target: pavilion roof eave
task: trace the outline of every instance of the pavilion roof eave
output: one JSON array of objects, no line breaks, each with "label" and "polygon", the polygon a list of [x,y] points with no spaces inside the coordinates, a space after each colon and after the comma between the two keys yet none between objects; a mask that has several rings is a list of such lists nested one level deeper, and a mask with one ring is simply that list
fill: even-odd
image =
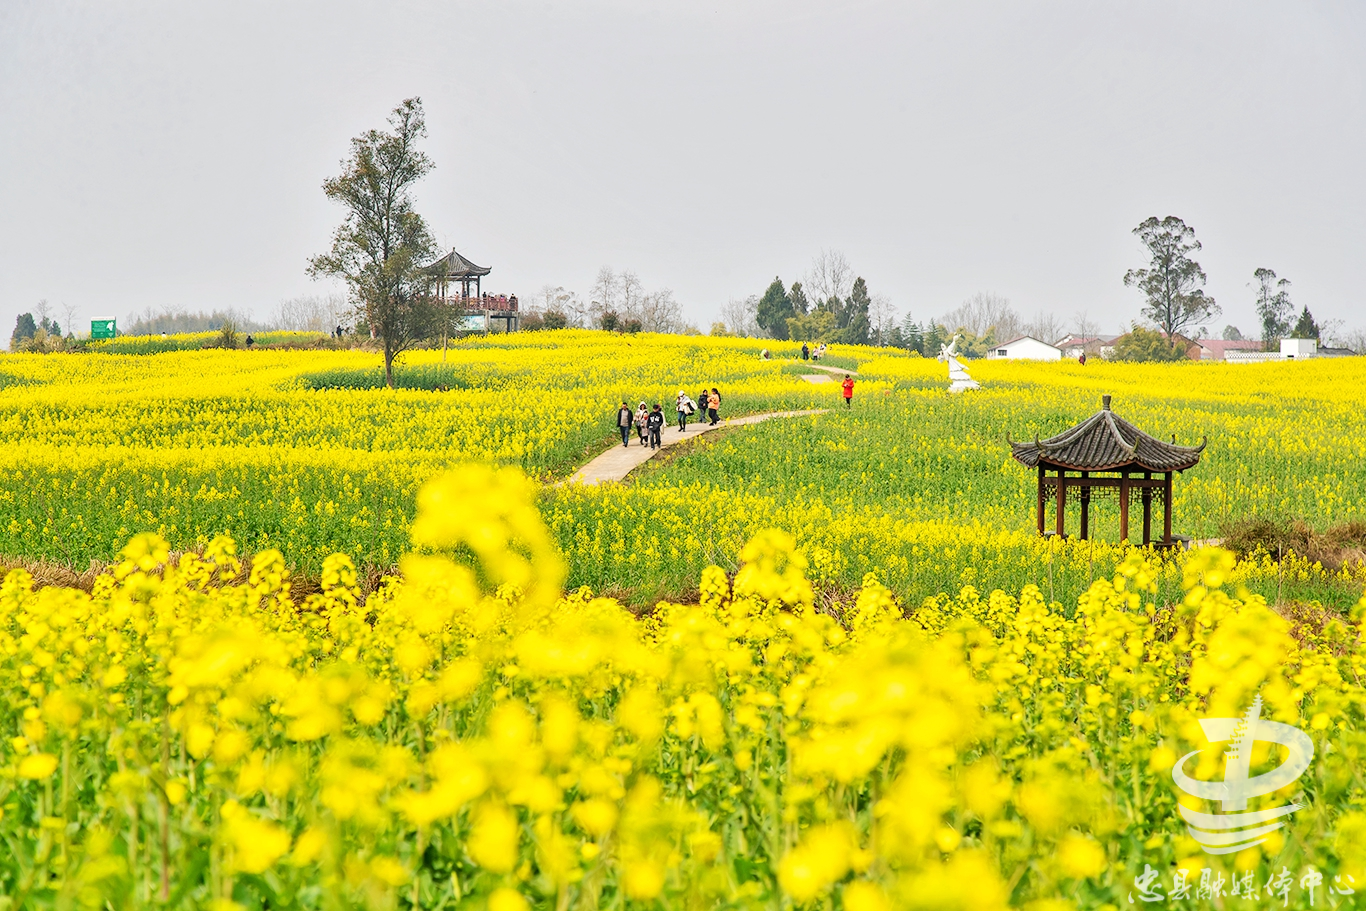
[{"label": "pavilion roof eave", "polygon": [[1182,446],[1154,438],[1110,411],[1107,400],[1103,409],[1075,426],[1049,439],[1026,442],[1010,441],[1013,457],[1028,468],[1043,466],[1076,471],[1110,471],[1133,470],[1153,472],[1183,471],[1196,465],[1209,439],[1196,446]]},{"label": "pavilion roof eave", "polygon": [[481,277],[487,276],[491,271],[491,267],[478,266],[453,249],[448,253],[425,268],[446,280]]},{"label": "pavilion roof eave", "polygon": [[1152,465],[1136,460],[1097,465],[1089,465],[1072,464],[1055,459],[1037,458],[1026,464],[1017,454],[1016,459],[1032,468],[1041,465],[1047,468],[1062,469],[1070,471],[1103,472],[1117,472],[1125,469],[1149,472],[1160,474],[1167,472],[1182,472],[1194,467],[1198,462],[1197,458],[1185,464],[1167,465]]}]

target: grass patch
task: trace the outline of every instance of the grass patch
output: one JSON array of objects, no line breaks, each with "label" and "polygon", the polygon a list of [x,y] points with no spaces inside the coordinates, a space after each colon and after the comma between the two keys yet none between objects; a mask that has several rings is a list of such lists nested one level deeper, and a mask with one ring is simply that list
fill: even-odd
[{"label": "grass patch", "polygon": [[[217,331],[169,335],[123,336],[114,339],[88,341],[83,349],[89,353],[149,355],[217,347],[222,334]],[[318,332],[268,331],[255,333],[238,332],[238,350],[249,350],[245,344],[245,338],[250,333],[253,338],[253,348],[284,347],[288,348],[305,347],[325,341],[328,337]]]},{"label": "grass patch", "polygon": [[1225,547],[1244,557],[1259,557],[1264,554],[1278,561],[1291,554],[1321,564],[1327,571],[1336,572],[1346,566],[1366,563],[1366,521],[1350,521],[1319,532],[1303,519],[1254,516],[1229,521],[1221,527]]},{"label": "grass patch", "polygon": [[29,378],[16,376],[4,372],[0,372],[0,389],[16,386],[24,386],[35,385],[39,381]]},{"label": "grass patch", "polygon": [[[490,376],[474,377],[468,367],[460,368],[450,364],[431,364],[396,367],[394,373],[394,388],[434,391],[462,390],[476,387],[489,388],[492,384]],[[367,390],[386,388],[385,375],[382,368],[340,368],[302,374],[299,378],[305,388],[316,390],[339,389]]]}]

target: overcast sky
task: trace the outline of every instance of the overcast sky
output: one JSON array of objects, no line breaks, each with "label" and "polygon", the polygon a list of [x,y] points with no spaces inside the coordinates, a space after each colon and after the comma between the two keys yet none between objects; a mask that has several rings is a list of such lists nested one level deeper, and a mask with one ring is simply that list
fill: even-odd
[{"label": "overcast sky", "polygon": [[162,2],[0,0],[0,315],[5,340],[16,316],[46,297],[58,316],[70,304],[82,321],[152,308],[235,308],[266,316],[281,299],[328,290],[305,277],[306,258],[325,249],[341,213],[320,191],[358,133],[379,126],[403,97],[423,98],[436,170],[418,186],[419,206],[442,243],[493,269],[484,289],[529,295],[548,283],[587,293],[600,266],[635,269],[647,288],[672,287],[690,320],[705,328],[725,301],[800,275],[822,248],[841,250],[870,286],[919,319],[944,313],[978,290],[1007,296],[1022,313],[1084,311],[1112,331],[1138,316],[1140,298],[1121,278],[1145,259],[1131,231],[1145,216],[1177,214],[1196,229],[1211,292],[1231,323],[1255,332],[1250,284],[1255,267],[1274,268],[1318,317],[1366,327],[1366,2],[931,2],[519,2]]}]

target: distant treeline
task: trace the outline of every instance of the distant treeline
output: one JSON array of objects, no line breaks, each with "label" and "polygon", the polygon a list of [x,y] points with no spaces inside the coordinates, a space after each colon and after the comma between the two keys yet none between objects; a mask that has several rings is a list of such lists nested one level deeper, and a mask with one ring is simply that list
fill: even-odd
[{"label": "distant treeline", "polygon": [[241,332],[294,331],[331,333],[339,325],[350,328],[355,318],[345,296],[332,294],[319,296],[301,296],[282,301],[267,318],[258,321],[250,313],[234,309],[192,312],[183,308],[168,308],[158,311],[149,308],[140,313],[131,313],[119,327],[119,334],[140,336],[165,334],[169,335],[221,331],[226,324]]},{"label": "distant treeline", "polygon": [[254,332],[264,329],[264,325],[253,320],[249,314],[231,308],[226,310],[217,310],[210,312],[190,312],[186,310],[171,309],[155,312],[149,309],[140,314],[130,314],[126,322],[119,325],[119,335],[143,336],[164,334],[171,335],[219,331],[226,324],[233,326],[239,331]]}]

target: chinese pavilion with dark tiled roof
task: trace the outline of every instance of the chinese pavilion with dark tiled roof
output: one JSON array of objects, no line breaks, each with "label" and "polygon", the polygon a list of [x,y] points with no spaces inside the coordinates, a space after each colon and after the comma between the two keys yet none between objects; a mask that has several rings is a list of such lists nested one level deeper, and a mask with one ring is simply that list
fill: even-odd
[{"label": "chinese pavilion with dark tiled roof", "polygon": [[[449,253],[427,266],[426,270],[435,280],[437,301],[454,313],[462,315],[466,328],[473,322],[479,331],[490,331],[493,320],[502,320],[504,331],[511,331],[521,323],[517,296],[497,295],[482,292],[480,281],[491,273],[491,268],[477,265],[453,249]],[[453,288],[458,288],[458,292],[452,293]],[[445,347],[443,331],[443,352]]]},{"label": "chinese pavilion with dark tiled roof", "polygon": [[471,285],[475,286],[473,298],[479,298],[481,290],[480,285],[481,278],[490,274],[492,268],[478,266],[460,254],[453,248],[449,253],[429,265],[427,269],[437,277],[441,295],[445,297],[447,285],[457,283],[461,285],[463,299],[471,299]]},{"label": "chinese pavilion with dark tiled roof", "polygon": [[[1208,440],[1192,448],[1156,439],[1110,411],[1111,396],[1105,394],[1101,411],[1070,429],[1049,439],[1030,442],[1010,442],[1013,457],[1026,467],[1038,469],[1037,517],[1039,534],[1046,534],[1046,509],[1049,498],[1055,501],[1055,535],[1065,536],[1065,512],[1069,491],[1077,491],[1080,505],[1080,539],[1089,539],[1090,504],[1094,493],[1115,491],[1119,498],[1120,540],[1128,541],[1130,501],[1136,490],[1142,505],[1143,544],[1173,545],[1171,506],[1173,474],[1196,466]],[[1155,492],[1163,505],[1163,533],[1159,542],[1151,540],[1152,504]]]}]

